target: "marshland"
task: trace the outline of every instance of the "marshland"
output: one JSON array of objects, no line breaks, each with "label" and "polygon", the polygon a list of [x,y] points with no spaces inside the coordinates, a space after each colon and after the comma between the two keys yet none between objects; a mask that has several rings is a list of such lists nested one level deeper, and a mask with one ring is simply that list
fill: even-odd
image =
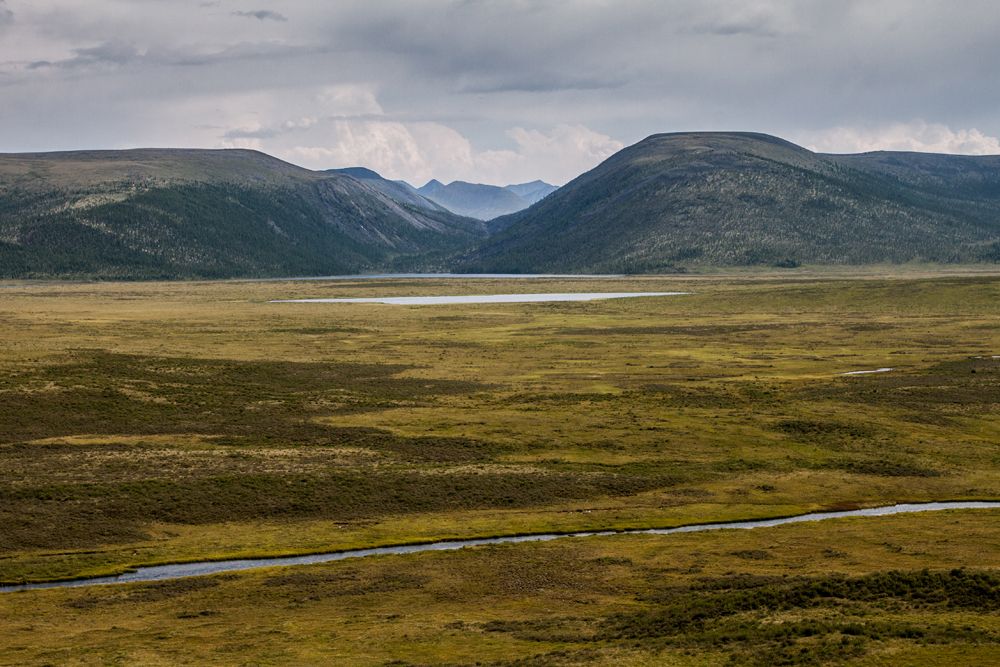
[{"label": "marshland", "polygon": [[[106,576],[153,564],[283,556],[506,535],[665,528],[908,503],[1000,500],[1000,277],[986,270],[800,270],[655,277],[535,278],[426,278],[243,282],[10,283],[0,296],[0,458],[0,581],[8,584]],[[909,664],[988,663],[1000,658],[998,509],[974,509],[831,520],[766,528],[663,535],[610,535],[396,555],[142,583],[0,594],[0,663],[232,663],[249,649],[260,664],[315,663],[664,664],[868,662]],[[287,304],[277,300],[524,294],[685,292],[677,296],[538,303],[481,303],[417,306],[358,303]],[[884,367],[893,372],[844,375]]]}]

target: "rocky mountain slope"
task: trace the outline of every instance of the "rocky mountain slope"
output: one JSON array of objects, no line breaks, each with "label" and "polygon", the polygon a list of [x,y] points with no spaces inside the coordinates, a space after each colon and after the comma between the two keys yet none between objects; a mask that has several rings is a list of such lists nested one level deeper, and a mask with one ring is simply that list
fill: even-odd
[{"label": "rocky mountain slope", "polygon": [[344,174],[352,177],[379,191],[400,203],[409,205],[425,210],[441,212],[448,212],[447,208],[423,196],[411,185],[404,181],[386,179],[373,170],[363,167],[346,168],[326,170],[330,173]]}]

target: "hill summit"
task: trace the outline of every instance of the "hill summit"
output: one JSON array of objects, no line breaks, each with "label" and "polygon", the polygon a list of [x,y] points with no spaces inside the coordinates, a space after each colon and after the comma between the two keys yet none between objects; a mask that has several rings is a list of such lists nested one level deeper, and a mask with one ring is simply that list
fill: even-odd
[{"label": "hill summit", "polygon": [[496,233],[462,259],[461,270],[532,272],[659,272],[690,266],[795,265],[799,263],[862,264],[889,262],[1000,262],[1000,156],[981,157],[889,152],[843,155],[818,154],[774,136],[736,131],[656,134],[619,152],[528,209],[490,222]]}]

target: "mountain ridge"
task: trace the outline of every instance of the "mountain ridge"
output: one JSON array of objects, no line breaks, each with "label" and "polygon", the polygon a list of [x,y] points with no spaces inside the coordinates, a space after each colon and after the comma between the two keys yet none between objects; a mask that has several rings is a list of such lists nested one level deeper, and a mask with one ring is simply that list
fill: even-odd
[{"label": "mountain ridge", "polygon": [[446,185],[436,179],[432,179],[417,190],[420,194],[457,214],[475,218],[486,221],[527,208],[558,188],[539,180],[528,183],[502,186],[474,183],[456,180]]},{"label": "mountain ridge", "polygon": [[239,149],[132,149],[121,151],[75,151],[0,155],[0,275],[7,277],[42,277],[159,278],[312,275],[381,269],[414,261],[424,267],[485,235],[484,224],[443,211],[429,211],[401,203],[351,176],[311,171],[256,151]]},{"label": "mountain ridge", "polygon": [[394,181],[386,179],[375,171],[364,167],[351,167],[326,170],[327,173],[334,173],[348,175],[378,190],[398,202],[414,206],[428,211],[449,212],[447,208],[423,196],[409,183],[399,180]]},{"label": "mountain ridge", "polygon": [[421,195],[443,206],[454,213],[483,220],[487,220],[526,208],[526,202],[516,194],[500,186],[470,183],[463,181],[454,181],[446,185],[434,179],[417,189]]},{"label": "mountain ridge", "polygon": [[329,173],[336,173],[351,176],[368,184],[400,202],[430,210],[449,211],[457,215],[485,221],[527,208],[558,188],[538,179],[527,183],[499,186],[455,180],[447,184],[433,178],[418,189],[406,181],[386,179],[370,168],[360,166],[325,170]]},{"label": "mountain ridge", "polygon": [[888,153],[849,155],[818,154],[775,136],[746,132],[657,133],[617,153],[532,207],[489,222],[493,235],[458,261],[460,270],[506,271],[659,272],[697,266],[794,265],[801,263],[848,264],[919,261],[940,262],[992,262],[1000,259],[1000,157]]},{"label": "mountain ridge", "polygon": [[506,185],[505,189],[515,193],[530,204],[533,204],[559,188],[539,179],[533,181],[524,183]]},{"label": "mountain ridge", "polygon": [[402,181],[388,181],[367,168],[315,172],[250,149],[166,149],[0,154],[0,277],[194,278],[257,277],[409,270],[509,273],[652,273],[727,266],[925,262],[950,263],[1000,262],[1000,157],[880,151],[857,154],[819,154],[775,136],[742,132],[660,133],[626,148],[549,194],[539,181],[494,188],[514,197],[541,193],[541,198],[528,208],[486,221],[454,214]]}]

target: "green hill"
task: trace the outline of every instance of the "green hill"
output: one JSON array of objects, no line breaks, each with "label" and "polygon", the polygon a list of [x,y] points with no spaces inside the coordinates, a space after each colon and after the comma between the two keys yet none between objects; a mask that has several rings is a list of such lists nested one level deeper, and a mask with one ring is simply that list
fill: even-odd
[{"label": "green hill", "polygon": [[657,134],[621,152],[524,210],[483,223],[380,187],[365,174],[309,171],[255,151],[155,149],[0,155],[0,277],[197,278],[312,275],[401,270],[517,272],[657,272],[714,266],[935,262],[1000,262],[1000,158],[887,152],[852,155],[819,155],[772,136],[744,133]]},{"label": "green hill", "polygon": [[43,277],[160,278],[313,275],[405,268],[440,268],[439,258],[469,246],[486,234],[483,223],[448,213],[406,205],[347,175],[309,171],[255,151],[142,149],[136,150],[0,155],[0,278]]},{"label": "green hill", "polygon": [[656,272],[696,266],[793,265],[800,263],[851,264],[922,261],[955,263],[1000,261],[1000,156],[981,157],[883,152],[858,155],[820,155],[772,136],[748,133],[679,133],[655,135],[618,153],[528,209],[490,222],[491,228],[500,230],[474,251],[463,255],[458,269],[504,272]]}]

